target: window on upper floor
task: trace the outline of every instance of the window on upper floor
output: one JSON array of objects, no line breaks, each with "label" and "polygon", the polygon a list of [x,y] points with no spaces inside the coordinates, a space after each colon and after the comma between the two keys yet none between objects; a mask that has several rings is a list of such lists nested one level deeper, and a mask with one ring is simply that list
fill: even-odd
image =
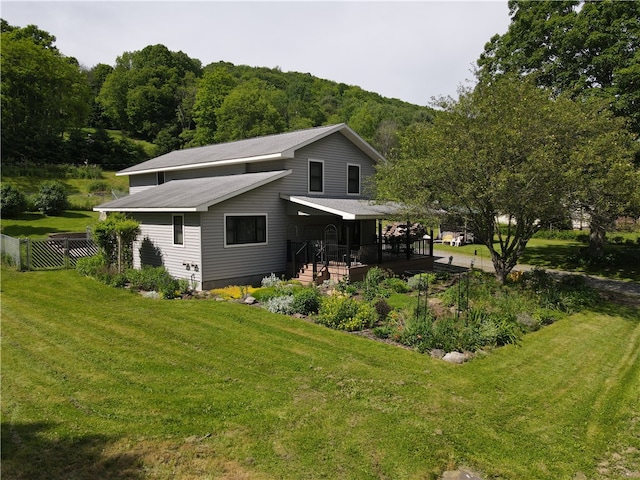
[{"label": "window on upper floor", "polygon": [[229,246],[249,244],[267,244],[267,214],[261,214],[259,215],[225,215],[225,246]]},{"label": "window on upper floor", "polygon": [[348,164],[347,167],[347,194],[360,194],[360,165]]},{"label": "window on upper floor", "polygon": [[184,215],[173,215],[173,244],[181,246],[184,245]]},{"label": "window on upper floor", "polygon": [[161,185],[161,184],[165,183],[165,172],[163,171],[159,171],[161,172],[157,172],[157,185]]},{"label": "window on upper floor", "polygon": [[309,160],[309,165],[308,169],[309,173],[309,180],[308,189],[309,193],[324,193],[323,183],[324,185],[324,162],[319,160]]}]

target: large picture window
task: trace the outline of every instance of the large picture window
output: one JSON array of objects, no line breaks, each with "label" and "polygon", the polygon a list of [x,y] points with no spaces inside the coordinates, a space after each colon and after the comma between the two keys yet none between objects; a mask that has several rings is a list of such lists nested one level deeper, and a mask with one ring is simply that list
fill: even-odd
[{"label": "large picture window", "polygon": [[184,215],[173,215],[173,245],[184,245]]},{"label": "large picture window", "polygon": [[252,244],[263,244],[267,242],[267,214],[262,215],[243,215],[239,216],[229,215],[225,215],[225,246]]},{"label": "large picture window", "polygon": [[324,163],[321,161],[309,160],[309,193],[323,193],[323,169]]},{"label": "large picture window", "polygon": [[360,194],[360,165],[351,165],[351,164],[347,166],[347,194]]}]

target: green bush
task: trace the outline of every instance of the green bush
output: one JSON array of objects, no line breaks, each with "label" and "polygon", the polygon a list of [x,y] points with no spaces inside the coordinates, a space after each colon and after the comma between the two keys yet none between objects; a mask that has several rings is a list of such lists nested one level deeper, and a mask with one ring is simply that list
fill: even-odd
[{"label": "green bush", "polygon": [[377,318],[377,314],[373,306],[367,303],[357,301],[349,297],[332,296],[323,298],[316,322],[340,330],[353,331],[360,330],[373,326]]},{"label": "green bush", "polygon": [[126,270],[125,273],[131,288],[139,290],[154,291],[160,292],[162,286],[167,283],[167,279],[171,278],[165,267],[155,267],[145,266],[140,269],[135,269],[131,268]]},{"label": "green bush", "polygon": [[407,283],[403,279],[396,277],[390,277],[385,279],[383,283],[386,288],[396,293],[408,293],[411,289]]},{"label": "green bush", "polygon": [[9,184],[4,183],[0,188],[0,215],[4,218],[14,218],[27,209],[27,202],[25,196],[16,188]]},{"label": "green bush", "polygon": [[412,290],[423,290],[430,285],[434,284],[436,280],[435,274],[421,273],[423,274],[418,274],[411,277],[407,280],[408,287]]},{"label": "green bush", "polygon": [[34,202],[35,207],[45,215],[58,215],[68,208],[68,201],[64,183],[55,180],[43,182],[40,186]]},{"label": "green bush", "polygon": [[383,270],[382,268],[374,266],[367,273],[363,282],[362,286],[364,298],[369,301],[371,301],[378,297],[388,297],[391,292],[385,287],[386,283],[385,282],[389,277],[388,273]]},{"label": "green bush", "polygon": [[299,313],[303,315],[310,315],[318,312],[320,308],[322,298],[320,292],[314,287],[296,289],[293,293],[293,302],[292,306],[295,313]]},{"label": "green bush", "polygon": [[107,267],[107,262],[103,255],[96,255],[94,256],[79,258],[76,263],[76,270],[80,275],[92,277],[97,278],[99,273],[104,271]]}]

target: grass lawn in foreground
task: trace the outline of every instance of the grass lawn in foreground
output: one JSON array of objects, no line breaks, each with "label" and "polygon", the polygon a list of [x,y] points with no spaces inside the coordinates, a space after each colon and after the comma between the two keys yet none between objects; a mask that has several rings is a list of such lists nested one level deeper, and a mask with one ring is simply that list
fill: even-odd
[{"label": "grass lawn in foreground", "polygon": [[640,309],[603,304],[595,311],[575,315],[525,337],[520,346],[503,347],[463,365],[451,365],[407,350],[322,327],[303,320],[268,313],[263,309],[225,302],[151,300],[86,279],[71,271],[21,273],[2,269],[2,478],[259,478],[437,479],[443,470],[463,465],[479,471],[486,478],[521,479],[571,479],[580,471],[590,478],[625,478],[626,473],[640,471]]}]

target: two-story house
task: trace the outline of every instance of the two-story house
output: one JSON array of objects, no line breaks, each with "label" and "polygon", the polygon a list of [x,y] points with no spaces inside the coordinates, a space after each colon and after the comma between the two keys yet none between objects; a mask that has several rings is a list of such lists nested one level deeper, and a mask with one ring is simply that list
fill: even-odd
[{"label": "two-story house", "polygon": [[[174,151],[118,172],[129,177],[130,192],[128,196],[95,207],[99,212],[126,212],[140,223],[141,233],[134,245],[134,267],[164,265],[173,277],[189,279],[196,289],[208,289],[231,284],[255,284],[271,273],[297,276],[304,264],[320,264],[315,272],[322,278],[328,278],[331,265],[342,265],[341,275],[363,276],[367,264],[380,263],[384,255],[380,240],[380,221],[400,212],[399,205],[372,203],[367,193],[377,162],[384,161],[380,154],[345,124],[340,124],[226,143]],[[412,268],[427,268],[433,257],[422,257],[419,265],[414,255]],[[405,261],[416,251],[407,240]]]}]

